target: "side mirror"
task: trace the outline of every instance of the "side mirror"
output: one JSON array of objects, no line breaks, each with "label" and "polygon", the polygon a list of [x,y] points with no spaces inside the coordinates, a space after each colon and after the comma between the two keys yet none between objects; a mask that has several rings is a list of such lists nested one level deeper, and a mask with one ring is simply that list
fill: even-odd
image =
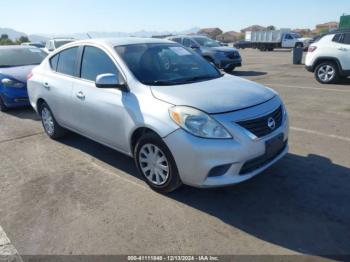
[{"label": "side mirror", "polygon": [[118,75],[114,74],[101,74],[96,77],[96,82],[95,80],[96,87],[101,88],[115,88],[119,89],[123,91],[127,91],[127,87],[125,82],[123,78],[122,80]]}]

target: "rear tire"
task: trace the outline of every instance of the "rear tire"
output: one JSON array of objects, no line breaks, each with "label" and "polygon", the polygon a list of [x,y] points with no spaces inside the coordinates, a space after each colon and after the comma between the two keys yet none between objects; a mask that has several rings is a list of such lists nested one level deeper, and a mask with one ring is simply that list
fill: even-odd
[{"label": "rear tire", "polygon": [[42,103],[39,110],[42,122],[43,127],[46,133],[50,138],[55,140],[63,136],[67,133],[67,130],[60,126],[55,119],[53,114],[51,110],[48,105],[44,102],[45,103]]},{"label": "rear tire", "polygon": [[164,142],[155,134],[149,133],[141,137],[137,143],[134,150],[134,157],[135,163],[139,172],[145,181],[151,188],[157,192],[162,193],[169,193],[179,188],[182,184],[175,161],[170,151]]},{"label": "rear tire", "polygon": [[333,62],[323,62],[318,65],[315,70],[315,77],[318,82],[322,84],[332,84],[338,82],[339,78],[339,73],[338,66]]},{"label": "rear tire", "polygon": [[0,110],[1,112],[5,112],[8,111],[8,108],[4,103],[1,97],[0,98]]}]

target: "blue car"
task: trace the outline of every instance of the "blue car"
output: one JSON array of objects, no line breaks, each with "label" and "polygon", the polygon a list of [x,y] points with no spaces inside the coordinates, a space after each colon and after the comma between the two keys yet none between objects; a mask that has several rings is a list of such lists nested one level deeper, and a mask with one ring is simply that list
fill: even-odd
[{"label": "blue car", "polygon": [[47,55],[44,51],[35,47],[19,46],[0,46],[0,111],[4,112],[10,108],[30,106],[27,91],[27,77],[33,68],[41,63]]}]

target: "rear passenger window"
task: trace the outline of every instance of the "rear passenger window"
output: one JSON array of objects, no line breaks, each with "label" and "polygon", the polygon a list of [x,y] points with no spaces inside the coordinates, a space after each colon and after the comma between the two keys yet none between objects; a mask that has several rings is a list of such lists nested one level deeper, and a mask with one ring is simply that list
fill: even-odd
[{"label": "rear passenger window", "polygon": [[74,47],[74,48],[67,49],[59,53],[59,59],[57,67],[57,72],[68,75],[73,76],[77,75],[76,74],[76,64],[78,49],[78,47]]},{"label": "rear passenger window", "polygon": [[335,42],[340,43],[344,42],[343,41],[344,36],[343,38],[344,35],[343,34],[336,34],[333,39],[332,41]]},{"label": "rear passenger window", "polygon": [[85,47],[82,60],[81,69],[81,78],[93,81],[95,81],[97,76],[101,74],[106,74],[108,73],[113,74],[117,74],[118,70],[113,62],[105,52],[100,49],[93,47]]},{"label": "rear passenger window", "polygon": [[344,36],[343,43],[346,44],[350,45],[350,33],[346,33]]},{"label": "rear passenger window", "polygon": [[59,54],[56,55],[50,59],[50,63],[52,70],[57,71],[57,67],[59,58]]}]

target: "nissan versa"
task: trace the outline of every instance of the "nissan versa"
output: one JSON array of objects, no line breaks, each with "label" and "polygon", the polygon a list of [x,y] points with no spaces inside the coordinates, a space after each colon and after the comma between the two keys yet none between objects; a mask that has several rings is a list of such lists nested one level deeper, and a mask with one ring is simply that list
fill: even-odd
[{"label": "nissan versa", "polygon": [[286,110],[279,96],[272,90],[256,83],[222,73],[200,56],[176,43],[165,40],[153,39],[121,38],[78,41],[64,46],[49,55],[42,64],[34,69],[29,80],[28,88],[31,105],[41,116],[44,129],[51,138],[56,139],[65,134],[66,130],[71,130],[133,157],[140,173],[152,189],[161,192],[169,192],[175,190],[182,184],[205,188],[232,185],[254,177],[283,157],[288,152],[288,119]]}]

